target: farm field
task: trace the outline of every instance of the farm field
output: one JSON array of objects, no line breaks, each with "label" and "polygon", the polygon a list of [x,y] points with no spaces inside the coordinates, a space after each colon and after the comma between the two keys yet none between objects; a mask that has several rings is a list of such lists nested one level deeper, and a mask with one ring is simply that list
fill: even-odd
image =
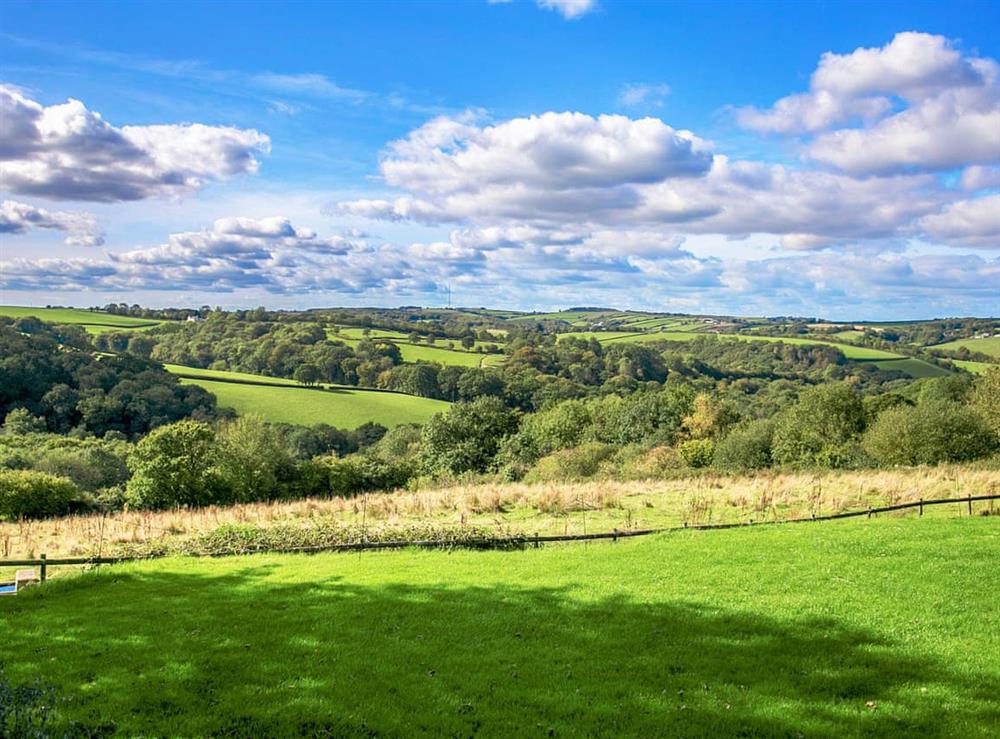
[{"label": "farm field", "polygon": [[[432,362],[444,365],[454,365],[468,367],[478,367],[484,364],[484,354],[478,352],[455,349],[448,349],[446,340],[440,340],[434,345],[409,343],[408,336],[394,332],[372,329],[369,339],[385,339],[391,341],[399,348],[404,362],[414,363],[419,361]],[[335,341],[341,341],[353,347],[363,339],[362,329],[354,328],[342,328],[338,334],[327,332],[328,338]],[[487,346],[489,342],[476,342],[476,346]]]},{"label": "farm field", "polygon": [[167,559],[109,567],[0,600],[6,674],[17,685],[43,678],[55,687],[60,720],[91,730],[131,735],[235,736],[566,735],[799,736],[994,736],[1000,713],[995,697],[1000,691],[1000,617],[995,600],[1000,583],[994,562],[1000,539],[1000,518],[862,520],[744,530],[681,533],[605,544],[553,546],[509,552],[400,552]]},{"label": "farm field", "polygon": [[209,379],[181,379],[182,383],[200,385],[217,397],[219,406],[233,408],[241,415],[256,414],[271,422],[310,425],[325,423],[339,428],[353,429],[367,422],[377,423],[390,427],[408,423],[421,423],[449,406],[448,402],[396,393],[344,388],[312,389],[299,386],[291,387],[250,385]]},{"label": "farm field", "polygon": [[695,332],[691,331],[651,331],[647,333],[639,333],[619,331],[607,332],[573,332],[559,335],[586,338],[596,338],[603,343],[622,342],[686,341],[705,336],[714,336],[721,340],[730,340],[776,342],[811,346],[820,345],[832,346],[842,351],[848,359],[861,360],[881,360],[900,359],[902,355],[881,350],[838,343],[824,340],[793,337],[777,337],[754,335]]},{"label": "farm field", "polygon": [[[0,522],[0,539],[9,557],[45,552],[52,556],[84,556],[158,542],[177,543],[227,524],[262,526],[307,526],[316,521],[347,526],[365,524],[371,529],[424,526],[489,528],[496,535],[560,535],[681,526],[685,523],[724,523],[809,517],[914,501],[1000,493],[1000,471],[957,465],[943,465],[933,468],[795,473],[766,472],[740,476],[710,475],[672,479],[621,480],[545,483],[485,483],[359,495],[355,497],[267,502],[171,511],[121,511],[109,515],[93,514],[24,522]],[[964,506],[947,505],[925,509],[924,516],[965,514]],[[973,512],[1000,511],[1000,501],[974,504]],[[894,515],[916,517],[916,510]]]},{"label": "farm field", "polygon": [[992,369],[996,368],[1000,365],[992,363],[980,362],[964,360],[952,360],[955,365],[975,374],[984,374]]},{"label": "farm field", "polygon": [[168,372],[194,379],[200,379],[224,381],[224,380],[255,383],[266,383],[272,385],[301,387],[301,383],[289,378],[281,378],[234,371],[216,370],[165,363],[164,367]]},{"label": "farm field", "polygon": [[17,306],[0,306],[0,316],[7,316],[13,318],[32,316],[51,323],[80,325],[90,333],[101,333],[114,330],[145,330],[159,325],[164,322],[158,320],[137,318],[129,316],[122,316],[96,311],[72,308],[48,308]]},{"label": "farm field", "polygon": [[929,348],[947,350],[956,350],[962,348],[966,348],[971,351],[979,352],[990,356],[1000,360],[1000,336],[975,339],[963,339],[936,345]]},{"label": "farm field", "polygon": [[872,362],[881,369],[890,370],[897,370],[902,371],[914,378],[938,377],[948,375],[949,371],[918,358],[907,357],[898,359],[879,360]]}]

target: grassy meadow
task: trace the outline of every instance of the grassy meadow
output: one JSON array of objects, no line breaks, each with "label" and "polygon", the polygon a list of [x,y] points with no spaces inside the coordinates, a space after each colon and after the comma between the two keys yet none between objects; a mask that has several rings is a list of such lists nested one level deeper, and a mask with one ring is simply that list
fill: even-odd
[{"label": "grassy meadow", "polygon": [[[200,385],[217,397],[219,406],[234,408],[239,415],[256,414],[271,422],[310,425],[325,423],[342,429],[353,429],[369,421],[391,427],[408,423],[423,423],[435,414],[448,408],[449,404],[443,401],[396,393],[342,387],[308,388],[300,386],[286,387],[276,384],[267,386],[246,384],[209,379],[194,379],[182,378],[181,383]],[[262,378],[267,381],[275,378]]]},{"label": "grassy meadow", "polygon": [[[914,501],[1000,493],[1000,472],[960,465],[943,465],[932,468],[848,471],[827,471],[820,474],[764,472],[755,475],[733,476],[709,475],[693,478],[542,483],[480,483],[359,495],[354,497],[249,503],[233,506],[161,511],[120,511],[109,515],[91,514],[22,522],[0,522],[0,557],[27,556],[44,552],[51,556],[87,556],[167,540],[180,540],[206,533],[226,524],[248,524],[261,527],[308,525],[316,520],[352,526],[364,522],[371,528],[425,525],[490,529],[498,536],[509,534],[538,535],[593,533],[633,529],[674,527],[689,523],[719,523],[806,517]],[[926,508],[924,517],[966,514],[962,505]],[[1000,510],[1000,502],[974,504],[974,513]],[[918,516],[916,510],[897,514],[903,517]]]},{"label": "grassy meadow", "polygon": [[19,318],[31,316],[55,324],[69,324],[80,325],[89,333],[101,333],[114,330],[145,330],[160,325],[163,321],[116,315],[97,311],[72,308],[49,308],[18,306],[0,306],[0,316]]},{"label": "grassy meadow", "polygon": [[979,517],[859,520],[756,529],[682,533],[591,545],[560,545],[512,552],[432,551],[166,559],[109,567],[0,600],[0,625],[7,676],[16,685],[42,678],[55,687],[58,718],[94,734],[197,736],[684,736],[991,737],[1000,723],[1000,612],[997,607],[1000,518]]},{"label": "grassy meadow", "polygon": [[957,350],[961,348],[967,348],[968,350],[978,352],[1000,360],[1000,336],[981,338],[963,339],[936,345],[931,348],[946,350]]}]

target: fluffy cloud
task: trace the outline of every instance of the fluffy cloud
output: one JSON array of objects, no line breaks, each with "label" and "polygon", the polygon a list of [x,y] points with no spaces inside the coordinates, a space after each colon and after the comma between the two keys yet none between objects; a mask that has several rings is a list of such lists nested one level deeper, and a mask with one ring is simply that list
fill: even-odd
[{"label": "fluffy cloud", "polygon": [[396,220],[407,219],[435,222],[495,217],[552,221],[576,221],[599,212],[628,212],[639,205],[638,189],[644,184],[703,175],[712,163],[707,143],[687,131],[676,130],[655,118],[632,119],[611,114],[595,118],[582,113],[551,113],[515,119],[490,126],[476,125],[474,113],[455,118],[439,117],[412,132],[407,138],[391,143],[380,166],[384,180],[391,185],[417,194],[390,200],[361,200],[340,204],[344,213]]},{"label": "fluffy cloud", "polygon": [[781,98],[770,109],[738,108],[737,119],[745,127],[766,133],[815,134],[805,148],[810,158],[860,177],[917,171],[941,171],[969,165],[988,165],[1000,159],[1000,67],[994,60],[963,55],[944,36],[907,32],[898,34],[882,48],[860,48],[849,54],[825,53],[811,78],[810,91]]},{"label": "fluffy cloud", "polygon": [[44,106],[25,96],[19,89],[0,84],[0,171],[4,188],[10,192],[42,196],[53,199],[104,202],[137,200],[157,196],[179,196],[202,187],[209,182],[241,174],[257,172],[259,155],[269,151],[270,141],[266,135],[250,130],[194,124],[114,127],[80,101],[71,99],[62,105]]},{"label": "fluffy cloud", "polygon": [[97,226],[96,220],[91,214],[76,212],[53,212],[25,203],[5,199],[0,206],[0,234],[24,234],[33,229],[48,229],[66,232],[65,244],[73,246],[99,246],[104,243],[104,239]]},{"label": "fluffy cloud", "polygon": [[[1000,194],[955,202],[949,205],[940,213],[927,216],[920,220],[919,225],[930,238],[948,243],[969,246],[1000,249]],[[1000,282],[993,286],[1000,294]]]}]

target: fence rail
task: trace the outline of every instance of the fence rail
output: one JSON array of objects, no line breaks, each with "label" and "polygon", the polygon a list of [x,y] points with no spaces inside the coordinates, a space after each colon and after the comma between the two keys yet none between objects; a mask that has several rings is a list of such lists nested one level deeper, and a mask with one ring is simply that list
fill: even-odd
[{"label": "fence rail", "polygon": [[[865,516],[870,519],[875,514],[918,508],[922,517],[924,507],[947,504],[965,505],[972,516],[974,502],[1000,500],[1000,493],[956,498],[923,500],[846,512],[811,517],[710,524],[684,524],[679,526],[643,529],[631,529],[585,534],[543,535],[518,535],[503,537],[457,540],[368,541],[289,548],[248,548],[222,553],[214,553],[194,556],[228,556],[261,553],[309,553],[417,548],[434,549],[466,548],[481,549],[521,548],[550,543],[611,540],[685,531],[714,530],[835,520]],[[44,553],[37,558],[0,559],[0,567],[39,566],[41,581],[47,580],[47,566],[79,566],[113,564],[150,559],[151,557],[48,557]]]}]

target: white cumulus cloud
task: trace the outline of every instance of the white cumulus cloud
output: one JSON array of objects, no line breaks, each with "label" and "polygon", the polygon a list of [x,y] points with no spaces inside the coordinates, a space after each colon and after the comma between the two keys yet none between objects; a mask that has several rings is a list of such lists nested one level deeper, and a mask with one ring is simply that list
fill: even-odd
[{"label": "white cumulus cloud", "polygon": [[10,85],[0,85],[0,173],[4,189],[13,193],[42,196],[50,199],[107,202],[138,200],[156,196],[179,196],[200,188],[212,181],[258,171],[258,156],[269,152],[270,138],[256,130],[198,124],[187,124],[115,127],[77,100],[71,99],[61,105],[43,106]]},{"label": "white cumulus cloud", "polygon": [[73,246],[103,246],[104,238],[93,215],[80,212],[54,212],[25,203],[11,200],[4,200],[0,205],[0,234],[24,234],[34,229],[48,229],[66,232],[65,244]]}]

